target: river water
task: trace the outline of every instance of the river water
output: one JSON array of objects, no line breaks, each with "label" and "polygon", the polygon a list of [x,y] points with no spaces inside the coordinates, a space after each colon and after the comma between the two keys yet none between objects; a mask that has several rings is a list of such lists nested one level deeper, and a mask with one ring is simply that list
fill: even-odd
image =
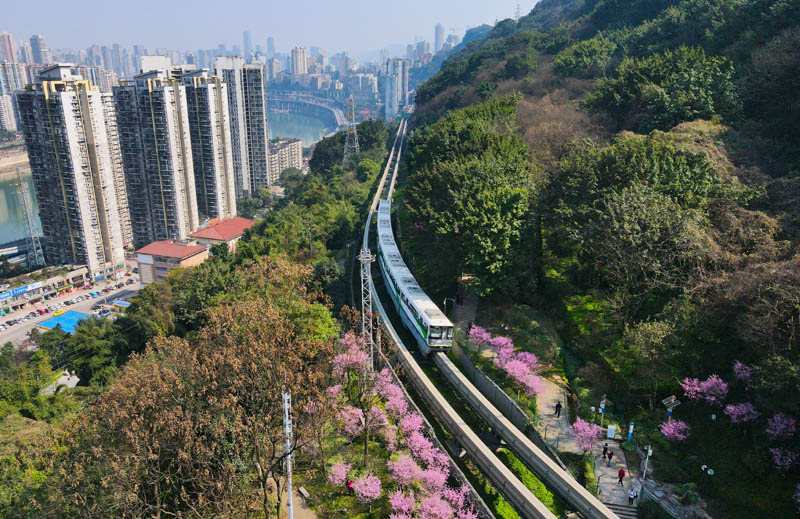
[{"label": "river water", "polygon": [[[5,176],[0,178],[0,244],[24,238],[26,234],[24,211],[18,186],[16,176]],[[38,232],[40,228],[38,216],[38,209],[36,204],[32,177],[28,174],[24,178],[28,188],[31,206],[34,210],[35,216],[35,224]]]},{"label": "river water", "polygon": [[[26,234],[24,212],[19,195],[16,176],[9,175],[0,178],[0,244],[24,238]],[[269,112],[270,138],[281,137],[300,138],[304,147],[310,146],[333,129],[327,127],[323,121],[306,115]],[[36,229],[40,231],[40,226],[32,179],[29,173],[25,176],[31,198],[31,205],[34,209]]]},{"label": "river water", "polygon": [[326,128],[325,122],[319,119],[306,115],[291,113],[286,113],[268,112],[269,122],[270,138],[274,138],[278,136],[284,137],[297,138],[301,140],[304,147],[307,147],[319,140],[335,128]]}]

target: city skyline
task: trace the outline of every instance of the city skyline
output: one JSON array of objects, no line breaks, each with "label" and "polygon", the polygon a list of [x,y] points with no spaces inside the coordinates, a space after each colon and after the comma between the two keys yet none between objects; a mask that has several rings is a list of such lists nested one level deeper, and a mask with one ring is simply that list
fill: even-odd
[{"label": "city skyline", "polygon": [[[489,3],[472,0],[431,4],[416,0],[407,3],[404,9],[393,11],[394,20],[386,24],[385,9],[378,3],[361,0],[346,9],[315,0],[303,0],[291,4],[266,6],[241,2],[227,2],[224,9],[215,9],[219,4],[195,2],[190,6],[185,2],[167,4],[151,2],[152,11],[146,4],[134,11],[116,12],[115,4],[106,4],[88,13],[75,11],[58,2],[45,0],[43,4],[20,4],[11,12],[4,12],[4,25],[0,30],[11,32],[17,45],[35,35],[44,35],[50,50],[69,48],[84,48],[96,44],[120,43],[127,46],[137,45],[185,50],[215,47],[220,44],[243,47],[243,31],[249,31],[253,47],[266,47],[268,37],[274,38],[276,52],[287,54],[294,46],[321,47],[330,52],[347,51],[361,58],[367,54],[376,54],[382,49],[415,41],[420,38],[433,42],[435,24],[443,23],[447,35],[454,31],[462,37],[467,28],[512,17],[518,2],[505,0]],[[174,31],[175,19],[180,19],[186,31]],[[75,27],[82,24],[92,27],[92,31],[76,31]],[[152,18],[153,9],[162,12],[161,16]],[[265,24],[256,23],[262,13]],[[521,9],[526,13],[532,8],[532,4]],[[145,36],[141,27],[151,28]],[[39,15],[44,11],[53,15],[45,17]]]}]

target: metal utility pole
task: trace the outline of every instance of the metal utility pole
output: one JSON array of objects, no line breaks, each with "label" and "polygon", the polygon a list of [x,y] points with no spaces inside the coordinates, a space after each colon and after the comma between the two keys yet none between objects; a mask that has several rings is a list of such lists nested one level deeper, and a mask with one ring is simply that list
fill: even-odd
[{"label": "metal utility pole", "polygon": [[291,406],[291,395],[285,391],[283,393],[283,408],[284,430],[286,437],[286,450],[287,454],[286,459],[287,491],[287,497],[288,519],[293,519],[293,500],[292,477],[292,454],[293,432],[292,423],[290,414]]},{"label": "metal utility pole", "polygon": [[362,248],[357,258],[361,264],[361,286],[362,306],[361,310],[362,324],[362,335],[366,345],[368,345],[370,353],[370,363],[374,368],[374,347],[372,329],[372,308],[371,285],[371,263],[375,261],[375,257],[368,248]]},{"label": "metal utility pole", "polygon": [[26,229],[26,237],[28,242],[27,261],[29,267],[34,268],[45,265],[44,257],[39,238],[35,231],[34,220],[35,219],[33,209],[29,199],[30,193],[24,180],[20,168],[16,168],[19,188],[16,192],[20,197],[25,219]]},{"label": "metal utility pole", "polygon": [[520,4],[517,4],[515,11],[514,21],[518,22],[522,15],[522,12]]},{"label": "metal utility pole", "polygon": [[345,144],[344,148],[342,166],[346,169],[349,165],[354,167],[357,163],[359,153],[360,153],[358,140],[357,129],[355,122],[354,99],[352,95],[348,98],[347,107],[347,123]]}]

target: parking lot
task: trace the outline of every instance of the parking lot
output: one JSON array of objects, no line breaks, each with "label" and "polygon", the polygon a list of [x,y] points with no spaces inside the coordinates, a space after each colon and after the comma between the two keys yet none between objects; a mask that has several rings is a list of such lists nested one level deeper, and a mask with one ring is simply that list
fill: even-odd
[{"label": "parking lot", "polygon": [[97,286],[64,295],[58,298],[42,302],[32,309],[26,308],[9,315],[0,317],[0,345],[10,341],[17,346],[21,346],[28,338],[30,332],[37,324],[69,310],[105,317],[111,314],[110,310],[106,309],[111,307],[116,300],[126,301],[140,289],[138,276],[129,276],[114,284],[110,283],[104,286]]}]

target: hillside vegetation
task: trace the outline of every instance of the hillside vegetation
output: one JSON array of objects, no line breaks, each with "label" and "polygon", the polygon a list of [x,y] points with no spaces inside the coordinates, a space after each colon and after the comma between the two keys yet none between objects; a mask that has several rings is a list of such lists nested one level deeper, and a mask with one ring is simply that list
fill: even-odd
[{"label": "hillside vegetation", "polygon": [[[427,288],[448,296],[463,274],[486,302],[532,304],[550,312],[567,344],[565,368],[573,386],[586,401],[579,411],[589,418],[589,405],[608,393],[616,420],[636,420],[639,443],[657,445],[656,476],[675,483],[695,483],[718,517],[794,517],[800,496],[796,425],[800,414],[800,359],[797,352],[800,332],[800,97],[800,4],[789,0],[541,0],[526,18],[500,21],[484,39],[473,42],[444,61],[441,71],[418,89],[416,128],[409,142],[408,212],[415,267]],[[673,393],[685,401],[676,414],[690,428],[687,436],[658,428],[667,417],[659,401]],[[715,467],[714,480],[696,469],[704,464]]]}]

